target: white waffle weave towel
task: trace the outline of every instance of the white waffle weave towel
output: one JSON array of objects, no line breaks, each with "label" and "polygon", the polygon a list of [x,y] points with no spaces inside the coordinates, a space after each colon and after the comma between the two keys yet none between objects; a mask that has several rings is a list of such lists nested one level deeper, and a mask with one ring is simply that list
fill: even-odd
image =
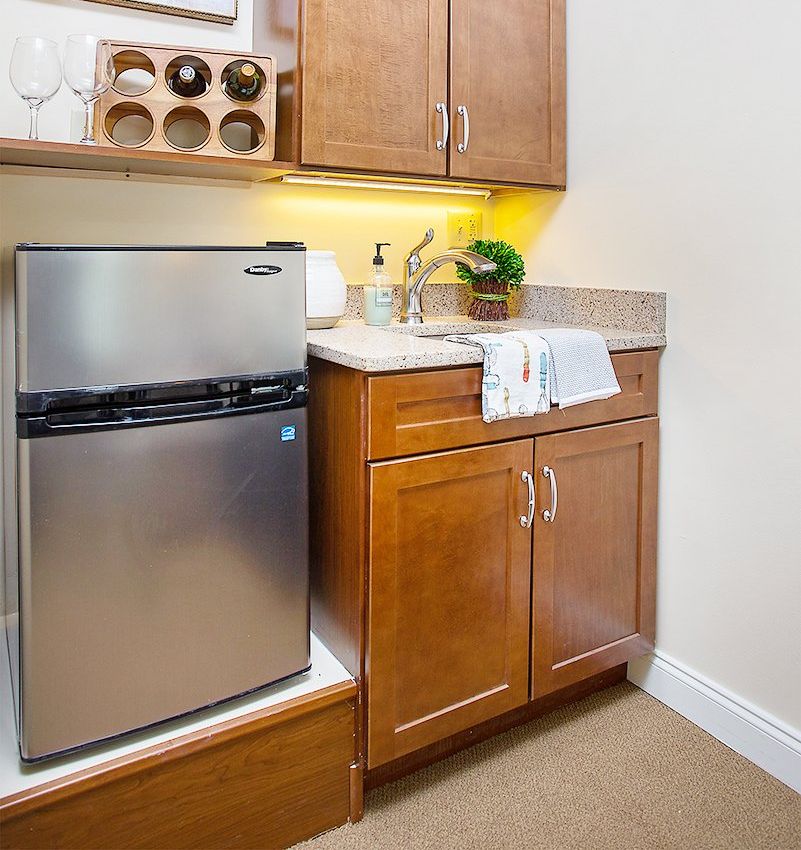
[{"label": "white waffle weave towel", "polygon": [[596,332],[576,329],[549,329],[536,332],[547,344],[549,349],[551,401],[561,409],[585,402],[608,398],[621,392],[604,338]]},{"label": "white waffle weave towel", "polygon": [[503,334],[477,334],[448,336],[446,340],[481,347],[484,353],[484,372],[482,386],[482,417],[485,422],[529,416],[549,412],[551,392],[549,368],[549,351],[547,343],[536,332],[516,331]]}]

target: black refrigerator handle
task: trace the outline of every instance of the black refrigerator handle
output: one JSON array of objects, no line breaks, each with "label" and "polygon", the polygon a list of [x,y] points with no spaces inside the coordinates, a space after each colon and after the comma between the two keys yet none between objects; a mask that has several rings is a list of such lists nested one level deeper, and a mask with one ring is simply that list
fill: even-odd
[{"label": "black refrigerator handle", "polygon": [[139,384],[98,386],[17,392],[16,409],[19,416],[43,416],[59,411],[86,409],[139,407],[185,401],[193,401],[249,394],[258,395],[280,389],[291,391],[306,389],[308,381],[308,370],[304,368],[298,370],[200,379]]},{"label": "black refrigerator handle", "polygon": [[291,390],[280,386],[260,387],[255,391],[247,394],[219,398],[129,406],[113,406],[98,408],[56,411],[44,415],[17,417],[17,435],[24,439],[157,425],[237,415],[264,413],[303,407],[307,404],[307,389],[303,387]]}]

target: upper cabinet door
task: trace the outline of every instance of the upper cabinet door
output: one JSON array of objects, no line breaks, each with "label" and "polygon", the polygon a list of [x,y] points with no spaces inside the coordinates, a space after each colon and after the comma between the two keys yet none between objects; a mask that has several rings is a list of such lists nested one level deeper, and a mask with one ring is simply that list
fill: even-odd
[{"label": "upper cabinet door", "polygon": [[303,44],[302,163],[310,165],[439,176],[446,174],[447,150],[437,150],[437,141],[442,139],[443,114],[437,112],[437,103],[447,104],[448,0],[306,0]]},{"label": "upper cabinet door", "polygon": [[535,470],[537,515],[534,524],[533,621],[532,628],[532,698],[540,697],[627,661],[652,649],[654,634],[658,420],[653,418],[539,437],[535,441]]},{"label": "upper cabinet door", "polygon": [[565,0],[504,0],[489,7],[483,0],[451,0],[451,125],[450,176],[478,180],[563,186],[565,182]]}]

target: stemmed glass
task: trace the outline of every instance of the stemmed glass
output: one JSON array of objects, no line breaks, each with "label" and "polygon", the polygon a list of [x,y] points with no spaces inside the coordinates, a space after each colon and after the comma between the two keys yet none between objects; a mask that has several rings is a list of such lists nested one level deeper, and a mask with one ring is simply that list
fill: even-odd
[{"label": "stemmed glass", "polygon": [[94,105],[101,95],[108,90],[114,79],[114,63],[110,42],[91,35],[71,35],[67,37],[64,61],[64,76],[69,86],[84,103],[86,112],[82,144],[97,144],[94,135]]},{"label": "stemmed glass", "polygon": [[9,75],[13,87],[30,108],[29,140],[38,140],[38,112],[41,105],[52,98],[61,86],[62,76],[57,44],[51,40],[39,37],[17,37],[12,54]]}]

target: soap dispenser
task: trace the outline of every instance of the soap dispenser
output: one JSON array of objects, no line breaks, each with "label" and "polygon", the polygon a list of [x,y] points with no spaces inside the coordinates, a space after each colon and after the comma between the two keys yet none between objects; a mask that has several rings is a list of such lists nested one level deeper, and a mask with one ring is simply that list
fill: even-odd
[{"label": "soap dispenser", "polygon": [[393,286],[390,276],[384,269],[384,258],[381,254],[381,248],[391,243],[376,243],[376,254],[373,259],[373,270],[366,284],[363,288],[365,324],[377,326],[390,324],[392,318]]}]

